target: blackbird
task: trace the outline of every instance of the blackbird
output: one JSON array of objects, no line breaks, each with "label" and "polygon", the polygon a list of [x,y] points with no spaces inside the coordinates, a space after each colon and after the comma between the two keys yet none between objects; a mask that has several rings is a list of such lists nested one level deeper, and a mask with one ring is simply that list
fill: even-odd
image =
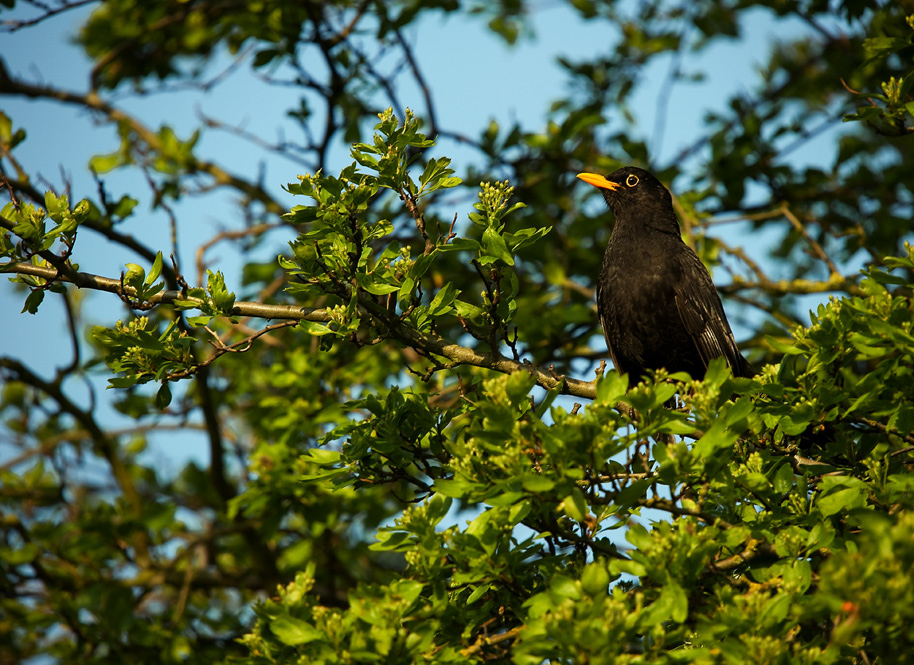
[{"label": "blackbird", "polygon": [[655,177],[643,169],[627,166],[605,176],[581,172],[577,177],[598,188],[615,215],[615,223],[604,257],[596,288],[598,311],[611,357],[618,372],[628,374],[631,387],[649,370],[665,369],[670,373],[686,371],[695,379],[703,378],[710,360],[723,356],[736,376],[751,377],[755,372],[738,350],[720,299],[708,271],[694,251],[683,241],[669,190]]}]

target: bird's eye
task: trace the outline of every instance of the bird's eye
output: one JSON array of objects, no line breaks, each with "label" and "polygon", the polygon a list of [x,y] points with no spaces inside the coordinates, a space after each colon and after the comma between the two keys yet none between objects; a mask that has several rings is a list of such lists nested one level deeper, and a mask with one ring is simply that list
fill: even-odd
[{"label": "bird's eye", "polygon": [[627,187],[633,187],[637,185],[639,181],[639,179],[636,175],[632,174],[627,177],[626,182]]}]

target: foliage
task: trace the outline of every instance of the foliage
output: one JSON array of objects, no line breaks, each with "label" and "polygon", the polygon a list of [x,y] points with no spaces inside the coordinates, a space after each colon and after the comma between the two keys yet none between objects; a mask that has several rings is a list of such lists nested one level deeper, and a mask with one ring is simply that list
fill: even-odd
[{"label": "foliage", "polygon": [[[822,304],[809,329],[800,329],[781,366],[770,366],[757,381],[731,379],[722,363],[689,390],[660,381],[644,384],[625,395],[625,383],[613,373],[598,381],[596,400],[575,413],[528,398],[535,377],[522,372],[484,380],[449,408],[431,406],[426,391],[393,389],[352,401],[346,406],[362,416],[334,429],[304,458],[317,466],[304,482],[356,489],[395,483],[407,486],[422,501],[379,530],[373,551],[402,553],[406,571],[383,586],[365,585],[350,593],[348,609],[330,611],[313,596],[314,567],[300,573],[279,599],[257,607],[258,625],[244,640],[254,654],[279,663],[303,658],[309,662],[447,662],[510,657],[515,662],[613,662],[623,658],[704,662],[845,662],[859,653],[888,662],[906,640],[908,580],[914,564],[909,545],[914,400],[907,388],[914,368],[914,313],[905,278],[873,268],[859,285],[865,295]],[[868,606],[871,588],[878,588],[897,605],[890,613]],[[914,247],[889,263],[912,275]],[[676,390],[683,396],[688,415],[663,406]],[[635,409],[633,417],[616,407],[619,400]],[[653,441],[644,457],[630,453]],[[625,547],[613,535],[625,528]],[[476,515],[461,527],[461,514]]]},{"label": "foliage", "polygon": [[[96,188],[52,186],[21,160],[28,120],[0,111],[0,175],[9,200],[0,213],[0,267],[23,292],[23,316],[48,316],[51,298],[63,303],[73,360],[48,379],[35,359],[0,355],[2,393],[0,662],[450,662],[889,663],[911,650],[914,411],[914,251],[909,241],[914,161],[910,154],[912,20],[901,3],[844,2],[837,13],[825,3],[571,2],[569,10],[620,35],[586,62],[561,61],[571,84],[541,129],[493,121],[474,138],[442,125],[406,29],[445,13],[474,16],[508,44],[528,37],[529,3],[389,2],[197,2],[103,0],[83,22],[78,42],[94,63],[88,90],[76,93],[60,79],[35,84],[0,60],[0,95],[79,108],[110,127],[118,148],[96,154],[88,165]],[[570,187],[577,171],[607,171],[630,161],[650,167],[673,186],[685,238],[715,272],[728,305],[758,331],[746,344],[760,375],[736,380],[717,362],[702,382],[661,372],[628,391],[625,378],[595,366],[602,357],[591,289],[611,220]],[[682,65],[726,39],[741,38],[760,12],[802,34],[776,43],[758,79],[706,114],[703,134],[667,163],[637,127],[643,110],[628,105],[647,66],[673,59],[669,85],[686,86],[701,77]],[[273,144],[209,117],[185,134],[168,123],[152,127],[119,105],[125,97],[155,95],[181,85],[205,93],[223,81],[210,67],[229,55],[268,84],[301,92],[288,117],[303,139]],[[244,222],[200,248],[231,240],[250,253],[239,273],[199,260],[195,286],[177,244],[177,229],[194,225],[182,205],[216,194],[233,200]],[[206,138],[226,132],[248,138],[268,155],[295,158],[306,173],[284,189],[297,203],[291,209],[251,171],[205,157]],[[90,234],[133,252],[115,277],[90,274],[77,261]],[[160,466],[154,443],[161,434],[206,442],[208,463],[182,457],[176,472]],[[84,4],[63,0],[3,24],[8,31],[40,31],[47,20]],[[808,165],[792,157],[823,131],[834,140],[832,164]],[[172,248],[146,246],[132,232],[160,214],[168,219]],[[476,161],[461,175],[440,146],[456,136],[475,150]],[[92,326],[78,293],[128,308]],[[716,233],[721,222],[770,233],[766,248]],[[400,107],[397,90],[423,90],[421,114]],[[331,170],[331,150],[349,143],[349,164]],[[379,64],[392,52],[405,62],[390,73]],[[803,311],[810,295],[819,303],[810,318]]]}]

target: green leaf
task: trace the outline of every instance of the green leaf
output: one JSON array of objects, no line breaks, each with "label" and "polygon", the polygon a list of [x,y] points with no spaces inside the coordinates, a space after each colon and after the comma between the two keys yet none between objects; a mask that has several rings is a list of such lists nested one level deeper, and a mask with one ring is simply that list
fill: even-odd
[{"label": "green leaf", "polygon": [[455,300],[453,303],[458,315],[465,318],[470,319],[483,316],[485,312],[482,308],[460,300]]},{"label": "green leaf", "polygon": [[170,404],[172,399],[172,395],[168,381],[163,381],[159,390],[157,391],[155,399],[155,404],[158,409],[163,410],[167,408]]},{"label": "green leaf", "polygon": [[127,263],[125,266],[127,270],[124,276],[124,281],[129,285],[134,286],[139,289],[145,281],[145,269],[140,265],[133,263]]},{"label": "green leaf", "polygon": [[12,136],[12,121],[8,115],[2,111],[0,111],[0,143],[8,145]]},{"label": "green leaf", "polygon": [[610,577],[605,565],[603,562],[596,561],[586,565],[581,575],[581,584],[585,593],[598,598],[606,594],[610,581]]},{"label": "green leaf", "polygon": [[120,389],[131,387],[137,385],[138,381],[135,377],[129,376],[123,377],[108,378],[109,388]]},{"label": "green leaf", "polygon": [[668,581],[664,587],[661,596],[669,596],[671,609],[670,616],[674,622],[681,623],[685,621],[688,615],[688,598],[683,588],[678,584]]},{"label": "green leaf", "polygon": [[102,155],[96,155],[89,159],[89,169],[93,172],[100,175],[107,173],[120,166],[124,165],[129,162],[121,152],[116,152]]},{"label": "green leaf", "polygon": [[312,448],[302,456],[303,459],[323,465],[334,464],[339,463],[341,459],[341,452],[324,448]]},{"label": "green leaf", "polygon": [[782,494],[786,494],[793,487],[794,481],[794,474],[790,464],[785,462],[779,467],[777,472],[775,475],[773,483],[775,491]]},{"label": "green leaf", "polygon": [[753,411],[754,407],[752,400],[747,396],[743,396],[738,399],[726,412],[725,424],[729,427],[734,426],[749,415]]},{"label": "green leaf", "polygon": [[816,416],[815,408],[810,404],[800,404],[793,407],[790,413],[782,418],[778,424],[778,428],[786,434],[791,436],[799,434],[805,431]]},{"label": "green leaf", "polygon": [[295,646],[308,643],[323,638],[324,634],[307,622],[285,614],[269,622],[270,630],[281,642],[289,646]]},{"label": "green leaf", "polygon": [[562,502],[559,507],[570,518],[578,522],[583,522],[586,518],[588,514],[588,510],[585,498],[581,490],[575,487],[572,491]]},{"label": "green leaf", "polygon": [[580,583],[574,579],[568,576],[559,574],[553,577],[550,583],[550,590],[555,597],[562,599],[578,600],[582,597]]},{"label": "green leaf", "polygon": [[412,546],[412,535],[405,531],[381,531],[377,533],[378,542],[369,545],[369,549],[373,551],[392,551],[403,550]]},{"label": "green leaf", "polygon": [[467,599],[466,604],[467,606],[471,605],[481,598],[489,589],[491,585],[489,584],[483,584],[476,587],[476,588],[470,595]]},{"label": "green leaf", "polygon": [[453,309],[453,303],[456,297],[460,293],[456,288],[452,282],[448,282],[444,287],[440,289],[428,307],[429,315],[436,317],[447,313]]},{"label": "green leaf", "polygon": [[760,616],[760,623],[763,625],[776,625],[783,621],[786,617],[794,601],[794,597],[790,594],[784,593],[777,595],[768,601]]},{"label": "green leaf", "polygon": [[28,564],[35,560],[40,553],[39,547],[33,543],[27,543],[16,549],[5,547],[0,548],[0,560],[5,562],[12,566],[19,566]]},{"label": "green leaf", "polygon": [[523,477],[522,484],[525,490],[534,493],[541,493],[550,491],[555,485],[555,480],[539,475],[531,475]]},{"label": "green leaf", "polygon": [[44,289],[37,288],[39,289],[33,289],[26,298],[24,305],[21,311],[21,314],[27,312],[31,314],[37,313],[39,307],[43,301],[45,292]]},{"label": "green leaf", "polygon": [[436,524],[442,520],[448,513],[453,503],[451,499],[437,494],[435,494],[429,499],[428,503],[427,516],[431,523]]},{"label": "green leaf", "polygon": [[866,506],[867,490],[865,486],[861,487],[857,486],[838,490],[819,497],[815,504],[824,516],[830,516],[836,514],[841,511],[848,511]]},{"label": "green leaf", "polygon": [[492,227],[487,227],[483,233],[481,245],[485,256],[493,257],[501,260],[508,265],[514,265],[514,258],[508,249],[504,238]]},{"label": "green leaf", "polygon": [[[191,326],[196,327],[201,327],[206,326],[210,324],[214,317],[207,315],[203,315],[201,316],[195,316],[187,317],[187,321]],[[189,306],[193,307],[195,303],[185,301]]]},{"label": "green leaf", "polygon": [[334,332],[331,328],[322,323],[304,320],[298,325],[310,335],[320,336],[330,334]]},{"label": "green leaf", "polygon": [[661,590],[659,597],[645,609],[641,616],[641,625],[646,627],[655,625],[662,622],[672,620],[678,623],[684,622],[688,616],[688,598],[682,587],[677,583],[671,580],[665,583]]},{"label": "green leaf", "polygon": [[737,433],[725,427],[722,423],[718,421],[711,426],[695,444],[695,450],[704,458],[709,458],[715,455],[719,450],[732,447],[738,437]]},{"label": "green leaf", "polygon": [[447,497],[460,499],[470,495],[475,492],[480,490],[484,487],[480,484],[469,481],[465,479],[456,478],[452,479],[440,479],[435,482],[435,487],[438,492]]},{"label": "green leaf", "polygon": [[363,283],[363,279],[359,279],[361,288],[373,295],[382,296],[400,290],[400,286],[393,284],[387,284],[370,281]]},{"label": "green leaf", "polygon": [[765,338],[767,343],[778,352],[789,355],[800,355],[805,351],[797,346],[797,345],[783,342],[778,339],[768,335]]},{"label": "green leaf", "polygon": [[614,369],[597,380],[596,391],[597,401],[609,405],[613,405],[617,402],[624,396],[628,389],[628,382],[627,375],[619,375]]},{"label": "green leaf", "polygon": [[152,268],[146,278],[145,283],[149,285],[153,284],[159,277],[162,271],[162,266],[163,256],[160,250],[156,255]]},{"label": "green leaf", "polygon": [[215,272],[207,271],[208,278],[207,289],[212,298],[214,306],[223,314],[230,314],[235,302],[235,294],[227,290],[223,274],[219,271]]},{"label": "green leaf", "polygon": [[875,37],[863,40],[863,48],[867,51],[877,56],[885,57],[894,52],[909,46],[909,40],[899,37]]},{"label": "green leaf", "polygon": [[479,252],[481,246],[478,241],[468,238],[463,238],[459,237],[451,240],[448,244],[440,246],[437,249],[442,252],[457,251],[468,251],[474,253]]}]

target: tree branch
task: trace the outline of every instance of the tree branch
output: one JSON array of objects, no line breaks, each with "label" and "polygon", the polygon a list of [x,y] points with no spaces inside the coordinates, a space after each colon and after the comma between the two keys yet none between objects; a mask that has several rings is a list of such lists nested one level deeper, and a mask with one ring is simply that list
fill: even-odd
[{"label": "tree branch", "polygon": [[[122,285],[121,281],[84,272],[70,271],[63,275],[53,268],[24,263],[0,264],[0,273],[13,273],[33,275],[44,279],[61,281],[75,284],[79,288],[84,288],[134,297],[137,292],[131,287]],[[330,317],[326,309],[315,309],[286,305],[268,304],[252,302],[236,302],[230,313],[233,316],[246,316],[270,319],[289,319],[328,322]],[[203,305],[203,301],[174,290],[164,290],[143,302],[150,305],[173,304],[177,300],[194,302]]]},{"label": "tree branch", "polygon": [[[65,3],[57,7],[43,7],[44,11],[43,13],[31,19],[13,20],[7,20],[0,22],[0,32],[12,33],[25,28],[34,26],[44,21],[64,12],[97,2],[97,0],[77,0],[77,1]],[[32,3],[38,6],[43,6],[36,3]]]},{"label": "tree branch", "polygon": [[[38,99],[48,99],[60,102],[84,107],[99,112],[111,122],[121,124],[127,127],[152,150],[158,153],[165,152],[159,134],[144,125],[132,116],[106,102],[94,91],[83,94],[50,87],[30,84],[11,77],[2,58],[0,58],[0,93],[15,95]],[[279,215],[284,214],[287,210],[274,199],[262,188],[229,173],[213,163],[191,157],[184,166],[188,174],[205,173],[212,177],[217,185],[231,187],[243,193],[251,199],[262,203],[268,212]]]},{"label": "tree branch", "polygon": [[[459,365],[471,365],[504,373],[529,372],[541,387],[551,390],[561,387],[561,393],[589,399],[596,398],[596,384],[562,376],[528,363],[515,361],[496,352],[481,354],[471,348],[461,346],[432,333],[424,334],[409,327],[366,294],[360,293],[359,304],[369,315],[388,329],[391,337],[425,353],[441,356]],[[21,262],[0,264],[0,272],[26,274],[48,279],[72,283],[78,287],[135,297],[137,291],[118,280],[70,269],[65,275],[54,268]],[[242,301],[235,303],[229,314],[233,316],[243,316],[269,319],[303,320],[328,323],[331,319],[328,309],[303,307]],[[164,290],[144,301],[143,305],[174,304],[176,300],[196,302],[204,306],[204,301],[173,290]]]},{"label": "tree branch", "polygon": [[[19,380],[34,387],[55,401],[61,411],[77,421],[89,436],[99,454],[107,461],[111,468],[111,472],[134,514],[139,518],[144,512],[144,500],[137,487],[131,470],[121,456],[118,444],[101,428],[92,415],[73,402],[63,391],[59,381],[49,382],[44,380],[16,359],[0,356],[0,369],[11,373]],[[148,534],[142,530],[136,530],[132,542],[138,561],[144,564],[150,561]]]}]

